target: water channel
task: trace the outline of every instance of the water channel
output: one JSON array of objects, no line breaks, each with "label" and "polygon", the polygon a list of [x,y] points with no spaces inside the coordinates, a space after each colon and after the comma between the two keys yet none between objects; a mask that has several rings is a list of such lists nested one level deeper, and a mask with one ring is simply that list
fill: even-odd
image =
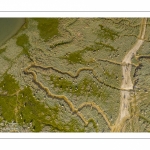
[{"label": "water channel", "polygon": [[23,18],[0,18],[0,46],[3,44],[10,38],[15,34],[17,33],[17,32],[25,22],[25,19]]}]

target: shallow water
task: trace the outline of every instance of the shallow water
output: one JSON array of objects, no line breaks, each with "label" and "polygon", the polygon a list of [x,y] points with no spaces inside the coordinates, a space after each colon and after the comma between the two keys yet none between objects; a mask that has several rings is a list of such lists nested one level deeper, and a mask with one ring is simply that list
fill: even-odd
[{"label": "shallow water", "polygon": [[0,18],[0,46],[5,42],[19,30],[23,24],[24,24],[25,20],[24,18]]}]

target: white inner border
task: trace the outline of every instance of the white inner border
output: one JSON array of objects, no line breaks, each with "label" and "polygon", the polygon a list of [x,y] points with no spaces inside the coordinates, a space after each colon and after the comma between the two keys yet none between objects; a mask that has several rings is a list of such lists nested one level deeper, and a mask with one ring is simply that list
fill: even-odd
[{"label": "white inner border", "polygon": [[139,17],[137,18],[146,17],[150,17],[150,11],[148,12],[1,12],[0,10],[0,17],[4,18],[7,17],[15,17],[20,18],[24,17],[28,18],[35,17],[89,17],[87,18],[92,17],[90,18],[95,17]]},{"label": "white inner border", "polygon": [[56,138],[61,139],[61,138],[72,139],[85,139],[83,138],[88,139],[93,139],[91,138],[100,139],[106,139],[108,138],[113,139],[117,138],[115,139],[128,139],[137,138],[135,139],[144,138],[150,138],[150,134],[148,133],[1,133],[0,135],[0,139],[3,138],[30,138],[43,139],[41,138],[53,139],[51,138],[58,139]]},{"label": "white inner border", "polygon": [[1,5],[0,10],[1,11],[149,11],[150,9],[149,4],[149,0],[141,0],[143,1],[138,0],[134,1],[136,0],[1,0],[0,5]]}]

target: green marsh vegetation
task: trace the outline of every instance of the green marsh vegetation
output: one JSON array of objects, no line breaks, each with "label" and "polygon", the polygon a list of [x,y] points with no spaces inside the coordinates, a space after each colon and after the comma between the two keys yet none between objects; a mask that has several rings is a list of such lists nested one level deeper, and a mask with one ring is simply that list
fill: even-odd
[{"label": "green marsh vegetation", "polygon": [[9,122],[15,121],[16,120],[15,117],[16,100],[17,99],[16,95],[12,95],[19,90],[19,86],[18,84],[12,76],[8,74],[5,74],[3,79],[0,84],[0,87],[2,91],[2,93],[7,93],[5,94],[0,94],[0,105],[2,112],[2,117]]},{"label": "green marsh vegetation", "polygon": [[62,92],[65,92],[72,93],[78,96],[86,95],[90,96],[101,97],[103,99],[107,99],[109,97],[109,93],[105,90],[104,89],[100,89],[100,85],[99,87],[98,85],[92,78],[88,77],[88,76],[84,78],[77,84],[72,83],[72,82],[65,79],[61,77],[55,75],[51,75],[50,78],[50,82],[51,80],[54,86],[54,88],[59,88],[62,95]]},{"label": "green marsh vegetation", "polygon": [[[84,131],[83,127],[79,123],[77,120],[72,118],[69,122],[65,122],[65,124],[59,117],[59,113],[61,109],[60,106],[56,105],[52,107],[49,106],[48,108],[43,104],[36,100],[33,96],[31,89],[28,87],[25,88],[19,94],[19,103],[21,103],[20,107],[19,112],[22,116],[22,118],[18,117],[18,122],[22,125],[24,121],[27,124],[32,123],[32,129],[34,132],[38,132],[42,130],[42,129],[45,125],[51,127],[52,131],[65,132],[71,132],[75,131],[76,128],[78,132]],[[48,116],[50,119],[45,118]]]},{"label": "green marsh vegetation", "polygon": [[83,59],[83,55],[87,52],[92,51],[90,52],[95,52],[99,51],[97,52],[105,51],[109,53],[113,52],[117,52],[118,50],[119,49],[115,49],[113,46],[109,45],[106,44],[100,41],[98,42],[94,42],[94,44],[88,47],[83,48],[85,49],[75,51],[75,52],[64,54],[66,55],[59,58],[61,59],[65,59],[69,62],[68,63],[72,64],[76,64],[78,63],[83,64],[87,64],[87,62]]},{"label": "green marsh vegetation", "polygon": [[41,38],[45,40],[46,41],[47,41],[51,38],[56,35],[58,35],[58,31],[59,19],[57,18],[34,18],[34,20],[38,22],[38,27],[40,34]]},{"label": "green marsh vegetation", "polygon": [[12,75],[5,73],[4,76],[3,80],[1,81],[0,86],[2,90],[7,92],[9,95],[15,93],[18,89],[19,91],[19,85],[18,84],[12,76]]},{"label": "green marsh vegetation", "polygon": [[23,49],[23,54],[28,55],[26,56],[30,57],[29,53],[28,49],[29,50],[30,45],[29,41],[29,37],[25,34],[23,34],[18,37],[17,38],[16,44],[19,46],[21,46]]},{"label": "green marsh vegetation", "polygon": [[65,59],[71,64],[77,63],[84,64],[85,64],[85,62],[83,58],[82,57],[83,51],[79,50],[80,51],[77,51],[70,53],[65,56],[61,57],[61,58]]},{"label": "green marsh vegetation", "polygon": [[98,33],[98,37],[101,39],[107,39],[108,40],[109,39],[114,41],[118,36],[119,38],[119,33],[115,31],[114,30],[104,26],[100,24],[100,26],[99,24],[100,29]]},{"label": "green marsh vegetation", "polygon": [[0,49],[0,54],[1,54],[6,51],[6,48],[2,48],[4,49]]},{"label": "green marsh vegetation", "polygon": [[[83,126],[77,119],[73,118],[71,118],[69,122],[64,122],[59,116],[59,112],[62,111],[62,112],[65,110],[61,110],[60,106],[56,105],[52,107],[45,107],[45,104],[37,100],[36,99],[33,95],[31,90],[28,86],[21,90],[20,89],[18,84],[12,76],[13,75],[5,74],[4,78],[3,79],[0,83],[0,87],[2,92],[0,95],[0,105],[2,118],[8,122],[10,122],[14,121],[22,125],[26,124],[27,125],[32,124],[31,129],[32,131],[36,132],[40,132],[44,126],[50,126],[51,130],[49,131],[68,132],[83,132],[85,131]],[[49,115],[50,119],[45,118]],[[18,90],[18,96],[15,94]],[[7,94],[2,94],[5,93]]]}]

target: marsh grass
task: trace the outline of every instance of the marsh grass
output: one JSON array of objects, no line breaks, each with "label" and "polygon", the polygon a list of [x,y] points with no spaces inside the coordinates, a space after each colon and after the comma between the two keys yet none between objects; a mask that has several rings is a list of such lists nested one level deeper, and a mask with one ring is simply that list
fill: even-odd
[{"label": "marsh grass", "polygon": [[38,26],[37,26],[40,33],[41,38],[45,40],[46,41],[47,41],[51,38],[56,35],[58,35],[58,31],[59,19],[55,18],[34,18],[34,20],[38,22]]},{"label": "marsh grass", "polygon": [[29,58],[30,54],[29,56],[29,51],[28,51],[30,46],[29,39],[29,37],[25,34],[23,34],[18,37],[17,38],[16,44],[19,46],[21,46],[23,49],[23,54],[27,55]]}]

